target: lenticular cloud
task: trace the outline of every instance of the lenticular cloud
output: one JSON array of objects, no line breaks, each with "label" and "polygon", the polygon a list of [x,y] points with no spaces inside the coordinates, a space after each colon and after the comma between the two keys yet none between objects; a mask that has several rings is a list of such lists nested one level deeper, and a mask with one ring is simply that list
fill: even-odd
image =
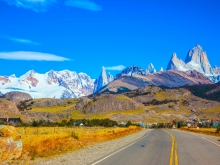
[{"label": "lenticular cloud", "polygon": [[38,52],[31,52],[19,51],[17,52],[0,52],[0,59],[11,60],[27,60],[44,61],[66,61],[71,59],[69,59],[64,57],[51,54]]}]

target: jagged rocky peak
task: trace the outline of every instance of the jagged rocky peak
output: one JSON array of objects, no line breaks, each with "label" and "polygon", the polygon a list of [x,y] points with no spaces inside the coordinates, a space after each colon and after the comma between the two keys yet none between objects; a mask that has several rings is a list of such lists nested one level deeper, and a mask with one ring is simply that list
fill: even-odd
[{"label": "jagged rocky peak", "polygon": [[103,86],[108,84],[108,80],[105,67],[103,65],[102,70],[100,77],[102,79],[102,83],[101,81],[102,85]]},{"label": "jagged rocky peak", "polygon": [[207,76],[211,75],[213,74],[213,70],[209,62],[207,55],[205,51],[203,51],[202,47],[199,45],[197,45],[189,51],[185,59],[185,62],[181,61],[183,60],[178,59],[176,54],[174,53],[171,59],[168,64],[167,69],[168,70],[189,71],[195,70]]},{"label": "jagged rocky peak", "polygon": [[113,81],[114,79],[113,75],[109,72],[108,73],[108,81],[109,83]]},{"label": "jagged rocky peak", "polygon": [[201,54],[204,52],[201,46],[199,45],[197,45],[189,51],[185,59],[185,63],[187,63],[193,61],[196,63],[200,63],[201,61]]},{"label": "jagged rocky peak", "polygon": [[180,59],[178,59],[177,54],[174,52],[172,55],[172,56],[167,66],[167,70],[177,70],[178,72],[178,70],[182,71],[186,71],[186,69],[184,67],[185,63]]},{"label": "jagged rocky peak", "polygon": [[156,73],[156,69],[155,69],[153,64],[151,63],[150,63],[147,68],[146,71],[146,75],[151,74],[152,74]]},{"label": "jagged rocky peak", "polygon": [[141,68],[134,65],[131,66],[126,68],[122,70],[122,72],[118,75],[124,76],[122,75],[132,76],[134,74],[142,75],[146,75],[146,71],[145,71]]},{"label": "jagged rocky peak", "polygon": [[109,82],[113,81],[113,77],[109,72],[108,76],[107,76],[105,67],[103,65],[101,74],[98,79],[95,80],[93,93],[94,93],[96,92],[104,86],[108,84]]},{"label": "jagged rocky peak", "polygon": [[192,49],[189,52],[186,57],[185,62],[188,68],[196,67],[198,69],[195,69],[201,73],[204,73],[209,75],[212,74],[213,74],[213,72],[206,53],[205,50],[204,52],[201,46],[199,45],[198,45],[196,46]]},{"label": "jagged rocky peak", "polygon": [[164,70],[162,66],[159,71],[159,72],[163,72]]}]

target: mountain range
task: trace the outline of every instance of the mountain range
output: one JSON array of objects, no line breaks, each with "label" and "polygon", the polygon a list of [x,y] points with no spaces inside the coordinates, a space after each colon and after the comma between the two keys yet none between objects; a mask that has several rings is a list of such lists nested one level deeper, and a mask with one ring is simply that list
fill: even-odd
[{"label": "mountain range", "polygon": [[34,98],[76,98],[89,95],[93,93],[98,93],[107,91],[115,93],[113,92],[127,91],[150,85],[173,87],[177,87],[190,84],[210,84],[220,82],[220,67],[216,66],[212,67],[205,52],[199,44],[189,51],[184,61],[178,58],[176,53],[173,54],[167,66],[167,70],[166,71],[162,68],[157,72],[152,63],[149,64],[145,70],[134,65],[126,68],[119,73],[114,77],[110,73],[106,73],[105,67],[102,67],[101,74],[96,80],[84,73],[77,73],[69,70],[57,71],[51,70],[41,75],[33,70],[31,70],[18,78],[14,75],[8,76],[0,76],[0,95],[4,94],[11,91],[18,91],[28,93]]}]

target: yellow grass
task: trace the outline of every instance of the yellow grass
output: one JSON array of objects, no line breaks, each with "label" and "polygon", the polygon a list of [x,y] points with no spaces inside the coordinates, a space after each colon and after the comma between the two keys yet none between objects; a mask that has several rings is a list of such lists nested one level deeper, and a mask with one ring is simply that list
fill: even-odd
[{"label": "yellow grass", "polygon": [[18,132],[22,135],[23,149],[21,160],[28,159],[34,159],[38,157],[50,157],[74,151],[86,146],[105,141],[113,139],[118,138],[140,131],[141,129],[140,127],[118,128],[107,128],[93,127],[89,128],[81,127],[68,128],[62,127],[46,127],[32,128],[34,127],[27,128],[21,127],[17,128]]},{"label": "yellow grass", "polygon": [[194,128],[189,128],[188,130],[188,127],[183,127],[179,129],[186,131],[199,133],[204,134],[211,135],[220,136],[220,133],[214,133],[216,132],[216,128],[198,128],[200,129]]}]

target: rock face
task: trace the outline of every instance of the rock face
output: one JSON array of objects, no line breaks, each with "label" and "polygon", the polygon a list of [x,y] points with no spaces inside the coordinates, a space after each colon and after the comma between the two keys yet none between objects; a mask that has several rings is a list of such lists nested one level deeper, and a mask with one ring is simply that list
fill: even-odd
[{"label": "rock face", "polygon": [[200,45],[198,45],[191,50],[189,52],[186,57],[185,61],[186,65],[186,68],[190,68],[189,69],[197,67],[196,68],[195,70],[196,70],[201,73],[208,74],[208,75],[213,74],[213,72],[211,66],[207,57],[206,51],[205,53]]},{"label": "rock face", "polygon": [[0,89],[2,93],[6,93],[12,91],[18,91],[28,93],[34,98],[75,98],[92,94],[94,87],[94,80],[92,80],[89,76],[84,73],[78,73],[67,70],[60,71],[56,71],[52,70],[44,74],[40,74],[34,71],[35,70],[31,70],[26,73],[18,78],[14,75],[10,76],[0,76]]},{"label": "rock face", "polygon": [[167,70],[184,71],[191,71],[196,70],[196,71],[201,73],[215,83],[218,82],[219,82],[220,68],[220,67],[214,66],[216,67],[212,68],[206,53],[199,44],[192,49],[189,51],[185,59],[185,61],[183,61],[180,59],[178,59],[176,53],[173,54],[167,66]]},{"label": "rock face", "polygon": [[181,71],[185,71],[187,70],[183,67],[185,64],[182,60],[177,58],[177,54],[174,52],[168,64],[167,69],[168,70],[174,70]]},{"label": "rock face", "polygon": [[216,66],[213,68],[213,73],[216,74],[218,74],[219,76],[220,72],[220,67]]},{"label": "rock face", "polygon": [[113,81],[114,78],[113,77],[109,72],[107,77],[106,71],[104,66],[103,65],[101,74],[98,79],[95,80],[93,93],[97,92],[97,91],[112,81]]},{"label": "rock face", "polygon": [[16,104],[20,102],[20,101],[31,100],[32,98],[30,94],[25,93],[16,91],[11,91],[13,92],[9,92],[5,94],[2,98],[4,98],[11,101]]},{"label": "rock face", "polygon": [[22,143],[20,134],[16,131],[15,127],[10,126],[0,125],[0,162],[3,162],[8,160],[17,159],[21,156],[22,150]]},{"label": "rock face", "polygon": [[151,63],[150,63],[147,68],[146,71],[146,75],[151,74],[152,74],[156,73],[156,69],[155,69],[153,64]]},{"label": "rock face", "polygon": [[[103,96],[98,97],[100,96],[91,99],[85,98],[81,99],[77,104],[75,108],[80,110],[84,113],[92,113],[108,111],[113,111],[128,110],[132,109],[134,110],[138,109],[140,105],[135,103],[135,102],[130,99],[123,96],[107,95],[101,95]],[[95,101],[98,100],[100,101]]]}]

